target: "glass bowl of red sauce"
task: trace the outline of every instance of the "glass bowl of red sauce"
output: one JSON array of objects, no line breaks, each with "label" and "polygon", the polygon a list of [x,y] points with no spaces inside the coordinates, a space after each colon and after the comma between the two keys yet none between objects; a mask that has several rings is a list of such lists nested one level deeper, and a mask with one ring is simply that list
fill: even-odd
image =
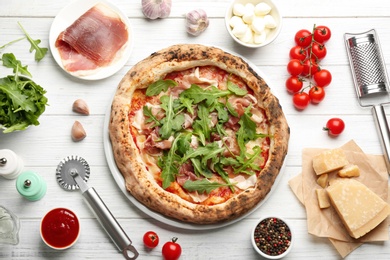
[{"label": "glass bowl of red sauce", "polygon": [[41,222],[40,231],[41,237],[45,244],[54,249],[63,250],[69,248],[76,243],[78,239],[80,231],[80,225],[79,220],[76,214],[70,210],[65,208],[55,208],[50,211],[43,217]]}]

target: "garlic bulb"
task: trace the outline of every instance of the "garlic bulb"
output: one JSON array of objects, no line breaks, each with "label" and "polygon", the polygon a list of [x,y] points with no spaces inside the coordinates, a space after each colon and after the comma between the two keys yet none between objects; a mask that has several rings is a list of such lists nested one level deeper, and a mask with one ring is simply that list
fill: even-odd
[{"label": "garlic bulb", "polygon": [[142,11],[145,16],[150,19],[165,18],[169,16],[170,15],[172,2],[171,0],[142,0]]},{"label": "garlic bulb", "polygon": [[197,36],[201,34],[209,25],[209,21],[207,15],[205,11],[201,9],[197,9],[190,12],[186,14],[186,24],[187,32],[192,35]]}]

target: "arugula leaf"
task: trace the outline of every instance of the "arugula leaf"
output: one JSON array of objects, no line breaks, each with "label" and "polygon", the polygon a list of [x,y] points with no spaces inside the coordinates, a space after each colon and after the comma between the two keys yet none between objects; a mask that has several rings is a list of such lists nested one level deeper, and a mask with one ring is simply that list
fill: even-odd
[{"label": "arugula leaf", "polygon": [[180,92],[180,96],[188,98],[194,100],[194,103],[197,104],[203,101],[205,101],[207,106],[211,106],[215,101],[217,98],[229,95],[232,93],[228,90],[221,90],[214,86],[211,86],[211,89],[209,90],[204,89],[198,86],[199,85],[192,84],[190,88],[185,90],[181,93]]},{"label": "arugula leaf", "polygon": [[171,96],[162,96],[160,99],[161,103],[161,107],[165,110],[166,116],[159,122],[163,125],[162,126],[159,131],[159,135],[160,134],[162,139],[167,139],[172,135],[173,131],[177,131],[181,129],[184,122],[184,115],[182,114],[175,116],[173,109],[173,97]]},{"label": "arugula leaf", "polygon": [[161,158],[158,162],[158,167],[162,168],[161,177],[163,181],[162,184],[163,189],[167,189],[174,180],[175,182],[175,178],[179,171],[178,166],[178,161],[180,161],[180,158],[176,153],[178,147],[177,144],[179,139],[180,141],[181,134],[179,134],[175,139],[173,142],[171,147],[168,153]]},{"label": "arugula leaf", "polygon": [[241,161],[242,165],[234,170],[235,173],[241,173],[243,172],[249,175],[256,173],[253,171],[260,170],[260,167],[256,164],[252,162],[254,162],[256,158],[258,158],[261,152],[261,148],[259,146],[255,146],[253,149],[254,153],[253,154],[249,154],[247,153],[245,154],[250,156],[244,159],[241,157],[237,157],[237,159]]},{"label": "arugula leaf", "polygon": [[230,81],[228,81],[227,84],[227,88],[236,95],[239,96],[244,96],[248,93],[247,90],[241,88],[232,82]]},{"label": "arugula leaf", "polygon": [[39,61],[43,59],[46,54],[48,50],[48,48],[42,48],[38,46],[41,42],[41,40],[33,40],[30,36],[22,26],[20,22],[18,22],[18,24],[24,33],[31,45],[30,49],[30,53],[34,51],[35,49],[35,60],[39,62]]},{"label": "arugula leaf", "polygon": [[209,194],[212,190],[222,187],[228,186],[228,184],[223,184],[216,182],[210,182],[209,180],[205,179],[200,179],[202,180],[189,181],[191,180],[186,181],[183,186],[183,188],[191,192],[193,191],[197,191],[200,193],[205,193]]},{"label": "arugula leaf", "polygon": [[21,63],[21,61],[17,60],[14,54],[12,53],[4,53],[1,60],[2,60],[4,66],[8,68],[13,68],[13,73],[17,74],[20,73],[27,76],[32,77],[32,76],[28,70],[27,67],[29,66],[23,66]]},{"label": "arugula leaf", "polygon": [[191,158],[190,160],[194,168],[195,172],[195,173],[197,176],[201,175],[207,178],[211,178],[213,175],[209,168],[206,165],[206,167],[201,163],[200,159],[196,158]]},{"label": "arugula leaf", "polygon": [[21,38],[14,40],[8,43],[3,45],[4,46],[0,46],[0,50],[3,49],[8,46],[13,44],[26,38],[27,37],[21,37]]},{"label": "arugula leaf", "polygon": [[159,120],[153,115],[151,108],[149,108],[149,107],[145,105],[143,108],[143,113],[146,118],[145,122],[148,123],[153,122],[156,124],[153,126],[160,126],[161,124]]},{"label": "arugula leaf", "polygon": [[216,143],[209,143],[205,146],[201,146],[195,149],[191,149],[187,151],[181,161],[183,163],[189,159],[192,158],[200,156],[203,156],[212,153],[214,150],[219,148],[218,144]]},{"label": "arugula leaf", "polygon": [[166,80],[159,80],[149,85],[146,91],[146,96],[154,96],[160,94],[162,91],[165,92],[167,91],[169,87],[173,87],[178,85],[178,83],[172,80],[168,79]]},{"label": "arugula leaf", "polygon": [[227,109],[232,116],[233,114],[233,116],[238,118],[239,116],[237,112],[234,108],[230,103],[231,102],[226,101],[226,105],[225,103]]},{"label": "arugula leaf", "polygon": [[223,103],[219,102],[218,101],[215,105],[215,109],[217,110],[218,114],[218,118],[220,123],[224,123],[228,121],[229,119],[228,111],[226,110],[225,109],[225,105]]},{"label": "arugula leaf", "polygon": [[221,177],[228,185],[233,193],[234,193],[235,190],[233,185],[231,183],[227,173],[224,171],[221,165],[222,164],[216,164],[214,167],[216,171]]},{"label": "arugula leaf", "polygon": [[194,121],[193,125],[193,129],[194,129],[196,133],[202,133],[203,137],[208,140],[210,137],[211,130],[210,126],[211,124],[211,120],[209,117],[209,109],[202,103],[198,105],[198,117],[199,119]]},{"label": "arugula leaf", "polygon": [[192,104],[193,106],[193,100],[191,99],[186,98],[181,96],[180,98],[179,96],[179,100],[181,101],[182,106],[184,106],[191,115],[194,115],[194,110]]}]

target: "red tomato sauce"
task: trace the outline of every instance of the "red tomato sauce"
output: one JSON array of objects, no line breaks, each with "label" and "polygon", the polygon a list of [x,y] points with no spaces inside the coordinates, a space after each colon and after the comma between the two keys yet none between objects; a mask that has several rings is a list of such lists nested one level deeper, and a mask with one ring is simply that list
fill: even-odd
[{"label": "red tomato sauce", "polygon": [[56,208],[47,213],[42,220],[41,225],[41,231],[42,237],[47,244],[53,247],[61,249],[69,246],[73,244],[77,240],[79,233],[80,227],[78,219],[76,215],[71,211],[67,209],[63,208]]}]

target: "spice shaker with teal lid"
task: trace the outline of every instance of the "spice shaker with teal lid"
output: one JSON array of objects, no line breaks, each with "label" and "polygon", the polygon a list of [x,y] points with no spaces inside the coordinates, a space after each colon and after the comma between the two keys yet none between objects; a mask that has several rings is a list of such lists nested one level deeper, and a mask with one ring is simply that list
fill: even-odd
[{"label": "spice shaker with teal lid", "polygon": [[38,174],[32,171],[26,171],[22,173],[21,173],[17,179],[16,182],[16,187],[18,191],[22,196],[31,201],[35,201],[39,200],[45,195],[47,187],[45,180]]}]

